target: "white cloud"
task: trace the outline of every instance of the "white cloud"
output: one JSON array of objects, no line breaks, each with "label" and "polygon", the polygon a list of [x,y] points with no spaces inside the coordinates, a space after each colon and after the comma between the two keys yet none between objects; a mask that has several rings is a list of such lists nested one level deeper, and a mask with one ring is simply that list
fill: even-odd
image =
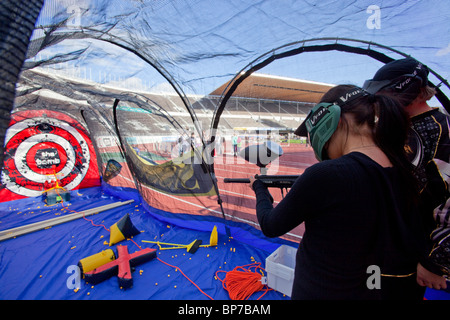
[{"label": "white cloud", "polygon": [[151,92],[156,93],[157,93],[176,94],[176,92],[172,86],[170,84],[166,82],[167,83],[161,83],[156,85],[151,88]]}]

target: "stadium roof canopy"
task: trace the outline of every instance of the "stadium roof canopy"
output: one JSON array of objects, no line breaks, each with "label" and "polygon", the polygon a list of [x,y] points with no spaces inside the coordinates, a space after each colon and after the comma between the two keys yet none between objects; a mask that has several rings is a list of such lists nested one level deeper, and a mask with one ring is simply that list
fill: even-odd
[{"label": "stadium roof canopy", "polygon": [[[238,97],[277,100],[304,102],[317,103],[323,94],[335,85],[318,82],[270,75],[267,74],[255,73],[246,78],[237,88],[232,96]],[[226,89],[231,82],[227,82],[212,92],[211,95],[221,95]]]}]

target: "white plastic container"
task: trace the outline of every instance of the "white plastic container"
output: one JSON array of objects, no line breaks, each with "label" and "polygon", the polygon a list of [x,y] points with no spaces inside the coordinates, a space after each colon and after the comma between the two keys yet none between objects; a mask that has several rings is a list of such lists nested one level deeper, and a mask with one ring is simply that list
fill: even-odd
[{"label": "white plastic container", "polygon": [[297,249],[286,245],[282,245],[270,255],[266,259],[265,269],[267,273],[267,285],[271,288],[284,294],[290,297],[291,296],[294,277],[294,272],[296,261],[296,253]]}]

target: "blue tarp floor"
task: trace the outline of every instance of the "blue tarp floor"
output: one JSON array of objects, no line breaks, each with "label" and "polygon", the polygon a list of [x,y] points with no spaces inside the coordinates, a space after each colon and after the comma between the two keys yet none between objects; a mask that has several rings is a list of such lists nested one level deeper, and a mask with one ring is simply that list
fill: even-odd
[{"label": "blue tarp floor", "polygon": [[[244,242],[229,238],[224,232],[223,219],[207,219],[204,228],[211,231],[196,231],[167,221],[177,221],[177,218],[162,221],[157,219],[143,207],[138,197],[131,192],[121,194],[137,198],[130,204],[86,217],[98,225],[103,224],[108,228],[128,213],[132,222],[141,233],[132,239],[143,248],[158,248],[156,244],[145,243],[141,240],[156,240],[173,243],[188,244],[196,239],[202,240],[204,244],[208,244],[213,226],[217,225],[219,231],[217,247],[201,248],[193,254],[183,249],[171,250],[157,250],[157,257],[163,261],[178,268],[169,267],[156,259],[138,265],[133,273],[133,286],[127,290],[119,288],[117,276],[95,285],[88,284],[82,279],[79,291],[71,287],[74,273],[69,267],[77,264],[79,260],[110,248],[117,252],[115,245],[127,245],[130,253],[140,250],[136,244],[126,239],[109,248],[109,232],[102,227],[94,226],[83,218],[0,242],[0,299],[85,299],[89,300],[112,299],[200,300],[209,298],[202,293],[181,274],[180,270],[208,295],[217,300],[229,300],[229,295],[215,275],[218,270],[228,271],[238,266],[259,262],[264,266],[266,257],[278,247],[283,241],[265,239],[257,230],[245,231],[245,225],[232,228],[238,230],[243,227],[240,233],[244,235]],[[52,218],[70,213],[60,203],[49,207],[39,198],[30,198],[0,204],[0,231]],[[99,187],[71,192],[71,201],[65,205],[72,210],[80,211],[123,200],[118,198]],[[262,299],[290,299],[280,293],[271,290]],[[249,299],[258,299],[264,292],[257,292]]]},{"label": "blue tarp floor", "polygon": [[[108,247],[109,233],[104,227],[95,226],[83,218],[0,242],[0,300],[105,300],[116,299],[139,300],[143,299],[164,300],[208,300],[210,299],[183,276],[180,270],[196,284],[202,291],[216,300],[228,300],[229,295],[215,275],[217,270],[230,271],[236,267],[258,262],[265,268],[265,259],[283,243],[296,247],[295,243],[277,239],[269,239],[263,236],[261,232],[247,225],[228,222],[233,238],[231,239],[225,234],[223,220],[210,217],[193,221],[184,219],[182,215],[153,213],[144,207],[135,192],[120,190],[121,198],[117,197],[117,192],[99,187],[71,192],[71,202],[65,204],[72,210],[80,211],[131,198],[136,200],[130,204],[86,217],[98,225],[103,224],[108,228],[122,218],[125,214],[129,214],[132,222],[141,233],[133,238],[134,241],[125,240],[113,246]],[[219,227],[218,246],[209,248],[199,248],[197,252],[192,254],[183,249],[173,250],[157,250],[157,257],[176,268],[168,266],[156,259],[138,265],[133,273],[133,286],[128,289],[121,289],[115,276],[103,282],[93,285],[81,280],[79,290],[72,288],[74,281],[74,274],[69,267],[77,264],[79,260],[110,248],[116,252],[116,245],[127,245],[130,254],[138,250],[137,244],[144,248],[158,248],[156,244],[145,243],[141,240],[161,241],[172,243],[188,244],[197,239],[203,240],[203,244],[208,244],[213,226]],[[0,203],[0,231],[57,217],[69,213],[61,204],[47,206],[40,197]],[[450,299],[450,293],[428,289],[425,298],[430,299]],[[261,299],[280,300],[290,298],[271,289]],[[264,292],[260,291],[251,296],[250,300],[258,299]],[[188,225],[198,225],[201,231],[195,230]]]}]

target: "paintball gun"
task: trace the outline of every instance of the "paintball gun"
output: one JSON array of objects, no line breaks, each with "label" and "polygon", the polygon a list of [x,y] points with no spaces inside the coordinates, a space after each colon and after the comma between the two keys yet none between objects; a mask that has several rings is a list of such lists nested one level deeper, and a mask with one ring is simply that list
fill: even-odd
[{"label": "paintball gun", "polygon": [[[262,144],[249,146],[240,151],[239,156],[243,158],[248,162],[256,164],[260,169],[260,174],[255,175],[255,179],[262,181],[267,187],[285,189],[292,187],[299,175],[267,175],[267,165],[282,155],[283,151],[280,145],[271,141],[267,141]],[[225,178],[224,183],[248,183],[251,181],[247,178]]]}]

